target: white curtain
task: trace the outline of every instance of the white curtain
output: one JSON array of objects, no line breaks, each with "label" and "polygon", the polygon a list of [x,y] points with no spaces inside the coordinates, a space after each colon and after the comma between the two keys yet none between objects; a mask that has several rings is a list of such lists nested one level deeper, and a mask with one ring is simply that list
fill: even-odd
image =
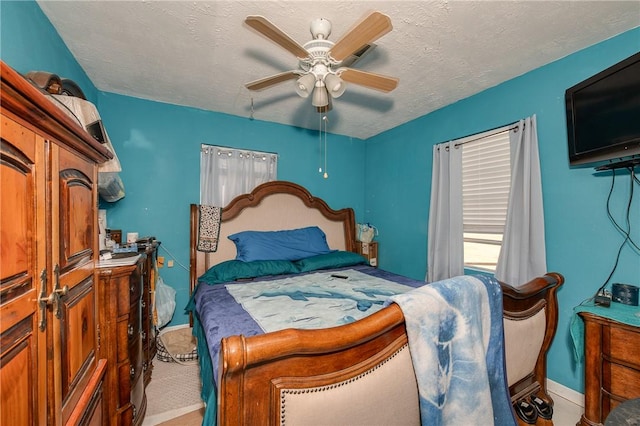
[{"label": "white curtain", "polygon": [[277,179],[277,154],[235,149],[202,144],[201,149],[200,180],[200,204],[221,207],[225,206],[238,195],[249,192],[260,184]]},{"label": "white curtain", "polygon": [[464,270],[463,226],[462,205],[462,149],[452,142],[433,146],[433,161],[430,208],[428,228],[428,252],[426,281],[431,282],[462,275]]},{"label": "white curtain", "polygon": [[517,129],[510,134],[511,154],[511,186],[504,235],[495,275],[497,279],[515,286],[523,284],[536,277],[547,273],[546,264],[545,235],[541,179],[536,124],[536,115],[519,121]]}]

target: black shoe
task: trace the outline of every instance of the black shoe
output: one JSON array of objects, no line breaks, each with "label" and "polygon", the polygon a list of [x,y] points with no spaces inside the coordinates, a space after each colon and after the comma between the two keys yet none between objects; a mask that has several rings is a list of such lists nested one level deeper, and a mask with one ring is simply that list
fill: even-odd
[{"label": "black shoe", "polygon": [[544,419],[548,420],[552,419],[553,413],[553,406],[535,395],[531,395],[530,400],[532,404],[535,408],[539,416]]},{"label": "black shoe", "polygon": [[538,412],[534,406],[525,400],[520,400],[515,403],[514,408],[516,413],[520,419],[528,424],[535,424],[537,420],[538,416]]}]

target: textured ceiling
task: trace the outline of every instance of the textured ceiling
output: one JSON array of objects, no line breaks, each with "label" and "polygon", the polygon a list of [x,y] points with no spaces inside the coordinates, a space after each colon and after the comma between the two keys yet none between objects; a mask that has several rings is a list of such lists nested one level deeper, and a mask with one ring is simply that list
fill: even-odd
[{"label": "textured ceiling", "polygon": [[335,41],[369,11],[378,10],[390,16],[394,30],[375,42],[377,46],[356,63],[353,68],[398,77],[400,81],[398,88],[387,94],[351,84],[343,96],[333,101],[333,110],[328,113],[328,132],[365,139],[601,41],[640,25],[640,1],[257,1],[38,1],[40,6],[98,90],[104,91],[312,129],[318,129],[319,116],[309,99],[298,98],[290,81],[259,92],[249,92],[244,83],[297,68],[297,61],[291,54],[247,27],[243,22],[246,15],[263,15],[301,44],[311,39],[309,28],[311,20],[322,17],[332,21],[332,33],[329,39]]}]

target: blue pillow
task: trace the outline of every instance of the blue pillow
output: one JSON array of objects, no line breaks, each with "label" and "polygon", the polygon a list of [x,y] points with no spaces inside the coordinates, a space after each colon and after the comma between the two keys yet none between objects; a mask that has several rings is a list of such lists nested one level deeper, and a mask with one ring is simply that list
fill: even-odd
[{"label": "blue pillow", "polygon": [[368,264],[367,259],[361,255],[356,253],[345,251],[336,251],[329,253],[302,259],[292,263],[297,266],[300,272],[306,272],[323,269],[337,268],[362,264]]},{"label": "blue pillow", "polygon": [[227,237],[234,242],[237,250],[236,260],[247,262],[261,260],[285,260],[294,261],[308,257],[331,252],[326,241],[326,236],[322,230],[316,226],[298,229],[278,231],[243,231]]},{"label": "blue pillow", "polygon": [[244,262],[236,260],[229,260],[218,264],[212,267],[199,277],[198,281],[213,285],[229,282],[240,279],[252,278],[271,275],[278,275],[296,273],[298,272],[297,266],[293,263],[289,261],[266,261]]}]

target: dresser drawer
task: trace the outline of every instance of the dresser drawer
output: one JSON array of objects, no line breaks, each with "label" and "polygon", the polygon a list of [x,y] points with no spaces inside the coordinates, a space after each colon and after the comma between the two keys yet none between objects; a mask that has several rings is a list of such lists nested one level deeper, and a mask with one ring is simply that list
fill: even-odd
[{"label": "dresser drawer", "polygon": [[136,377],[135,381],[131,384],[131,402],[134,409],[133,413],[134,417],[134,421],[140,414],[140,411],[145,403],[144,382],[144,378],[142,374],[141,374]]},{"label": "dresser drawer", "polygon": [[142,275],[141,270],[144,263],[138,263],[137,268],[132,274],[130,278],[129,289],[129,298],[131,306],[139,306],[140,301],[142,294]]},{"label": "dresser drawer", "polygon": [[127,333],[129,344],[135,340],[140,338],[141,330],[141,326],[140,311],[139,307],[133,307],[129,314],[127,329]]},{"label": "dresser drawer", "polygon": [[640,371],[626,366],[604,361],[603,364],[603,386],[604,390],[609,392],[614,396],[625,399],[629,399],[640,398]]},{"label": "dresser drawer", "polygon": [[129,355],[129,348],[128,350],[129,342],[129,323],[128,318],[124,318],[117,322],[116,327],[115,345],[116,349],[116,360],[118,363],[123,362],[128,359]]},{"label": "dresser drawer", "polygon": [[118,365],[118,379],[119,397],[118,406],[123,407],[129,404],[131,400],[131,374],[131,366],[129,362],[123,362]]},{"label": "dresser drawer", "polygon": [[134,418],[133,414],[134,410],[133,405],[129,404],[124,407],[120,409],[117,418],[117,425],[133,425]]},{"label": "dresser drawer", "polygon": [[614,360],[618,360],[636,366],[640,369],[640,333],[624,328],[610,328],[609,339],[609,351],[610,357]]},{"label": "dresser drawer", "polygon": [[130,291],[130,285],[131,279],[123,279],[118,282],[118,287],[116,303],[117,309],[117,316],[127,315],[130,309],[131,304]]},{"label": "dresser drawer", "polygon": [[142,298],[140,305],[142,309],[142,316],[143,320],[147,320],[151,319],[151,310],[149,306],[147,304],[147,298],[143,297]]},{"label": "dresser drawer", "polygon": [[137,341],[132,342],[129,346],[129,361],[133,369],[132,373],[135,369],[135,373],[131,375],[132,381],[134,376],[137,376],[142,370],[142,343],[140,338],[138,338]]}]

